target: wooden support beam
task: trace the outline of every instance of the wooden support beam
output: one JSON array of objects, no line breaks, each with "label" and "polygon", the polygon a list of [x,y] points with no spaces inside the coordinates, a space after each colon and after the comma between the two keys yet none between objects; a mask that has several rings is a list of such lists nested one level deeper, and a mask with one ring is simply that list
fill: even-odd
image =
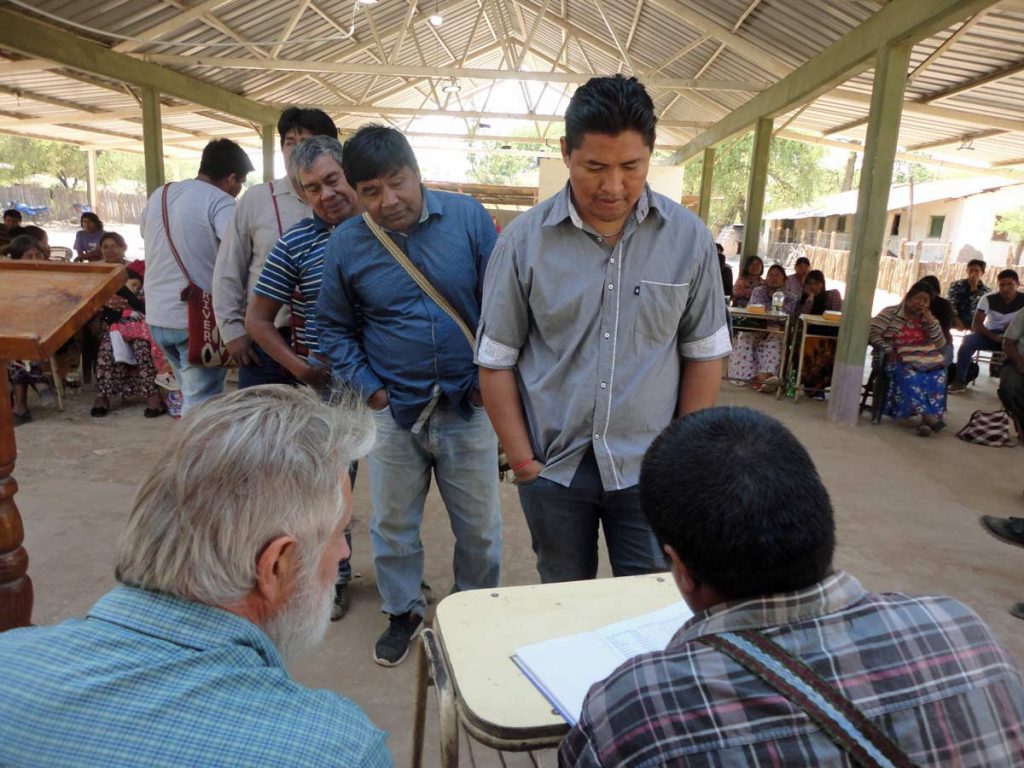
[{"label": "wooden support beam", "polygon": [[[465,79],[535,81],[582,84],[589,79],[589,75],[570,72],[539,72],[445,66],[372,64],[355,62],[337,63],[312,60],[263,60],[235,57],[184,56],[169,54],[143,54],[142,59],[146,62],[171,66],[191,66],[251,70],[283,70],[295,72],[314,72],[353,75],[369,75],[399,77],[444,78],[454,77]],[[647,88],[660,88],[670,90],[759,91],[772,85],[766,80],[725,80],[719,79],[654,77],[643,79]],[[453,62],[458,58],[451,55]]]},{"label": "wooden support beam", "polygon": [[742,256],[756,255],[758,251],[764,207],[773,124],[772,118],[761,118],[756,123],[746,206]]},{"label": "wooden support beam", "polygon": [[264,124],[262,128],[263,179],[264,182],[270,182],[274,177],[274,166],[276,139],[276,126],[272,124]]},{"label": "wooden support beam", "polygon": [[[703,150],[746,130],[760,117],[775,117],[824,94],[851,77],[870,68],[879,47],[884,44],[898,45],[911,44],[994,4],[998,0],[901,0],[887,5],[874,15],[768,89],[749,100],[707,131],[698,136],[673,155],[672,162],[680,164]],[[660,4],[666,0],[655,0]]]},{"label": "wooden support beam", "polygon": [[985,16],[987,12],[981,12],[968,19],[955,31],[950,34],[935,50],[913,69],[908,76],[908,83],[912,82],[917,79],[966,33]]},{"label": "wooden support beam", "polygon": [[961,143],[970,142],[976,139],[982,139],[1005,134],[1007,132],[997,129],[965,134],[959,136],[930,141],[910,146],[906,148],[906,152],[916,152]]},{"label": "wooden support beam", "polygon": [[938,100],[953,97],[978,88],[1024,73],[1024,60],[985,75],[965,82],[919,99],[919,103],[929,104]]},{"label": "wooden support beam", "polygon": [[710,210],[712,191],[714,169],[715,151],[715,147],[709,147],[704,150],[703,156],[700,194],[698,208],[698,214],[702,220],[706,225],[710,225]]},{"label": "wooden support beam", "polygon": [[131,36],[137,40],[124,41],[113,46],[114,51],[125,53],[134,51],[151,41],[175,31],[189,24],[230,1],[231,0],[203,0],[205,1],[175,14],[166,21]]},{"label": "wooden support beam", "polygon": [[[973,174],[991,175],[1009,178],[1024,182],[1024,177],[1019,173],[999,168],[997,163],[989,167],[968,164],[934,158],[927,155],[921,155],[898,151],[894,157],[898,160]],[[864,153],[865,149],[864,145],[856,142],[843,141],[813,136],[790,130],[784,130],[777,133],[779,137],[795,141],[839,149],[849,152]]]},{"label": "wooden support beam", "polygon": [[92,149],[85,150],[86,158],[86,170],[87,202],[94,212],[98,206],[98,192],[96,166],[97,154],[96,150]]},{"label": "wooden support beam", "polygon": [[140,89],[140,93],[143,116],[143,140],[145,152],[145,163],[147,194],[151,194],[159,187],[164,184],[165,178],[164,173],[161,113],[161,104],[158,92],[152,88],[145,87]]},{"label": "wooden support beam", "polygon": [[[959,108],[922,104],[912,101],[905,101],[903,109],[904,114],[933,118],[986,128],[997,128],[1011,132],[1024,133],[1024,121],[971,111]],[[867,94],[841,87],[822,96],[823,101],[869,106],[871,97]],[[831,129],[824,132],[826,136],[836,133],[839,129]],[[848,126],[863,124],[867,121],[866,117]]]},{"label": "wooden support beam", "polygon": [[272,109],[225,89],[202,80],[122,54],[49,24],[44,23],[7,8],[0,7],[0,47],[31,56],[43,57],[71,68],[142,87],[146,87],[200,105],[260,123],[277,121]]},{"label": "wooden support beam", "polygon": [[829,421],[855,426],[858,419],[867,336],[877,282],[882,241],[884,237],[890,187],[911,48],[910,42],[897,46],[884,45],[876,55],[871,110],[858,193],[858,206],[854,221],[849,262],[846,278],[846,294],[832,381],[832,393],[828,407]]}]

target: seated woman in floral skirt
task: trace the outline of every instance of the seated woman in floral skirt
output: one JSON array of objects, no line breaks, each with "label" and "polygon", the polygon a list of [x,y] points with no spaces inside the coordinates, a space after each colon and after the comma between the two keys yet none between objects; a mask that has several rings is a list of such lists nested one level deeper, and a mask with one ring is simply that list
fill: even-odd
[{"label": "seated woman in floral skirt", "polygon": [[[127,265],[129,277],[127,284],[109,300],[94,326],[98,326],[100,339],[96,373],[96,398],[90,413],[94,418],[108,415],[113,398],[146,397],[145,418],[155,418],[167,412],[162,394],[156,383],[158,367],[162,365],[162,359],[154,359],[156,345],[152,342],[144,316],[145,305],[141,290],[144,274],[144,262],[135,262]],[[104,254],[104,260],[111,264],[124,260],[125,242],[117,233],[109,232],[104,234],[100,247]]]},{"label": "seated woman in floral skirt", "polygon": [[946,406],[946,373],[943,352],[946,342],[941,325],[930,310],[932,294],[928,284],[916,283],[908,292],[900,304],[884,308],[871,322],[868,340],[873,347],[884,353],[884,366],[889,379],[888,389],[882,413],[904,423],[915,416],[922,417],[916,431],[922,436],[927,437],[945,427],[943,419]]},{"label": "seated woman in floral skirt", "polygon": [[[783,351],[783,341],[780,335],[761,331],[739,330],[733,340],[733,349],[728,362],[728,379],[734,383],[753,382],[756,389],[762,389],[766,382],[772,382],[773,377],[777,377]],[[770,307],[775,291],[782,291],[784,295],[783,311],[791,316],[795,312],[798,297],[784,290],[786,274],[782,265],[774,264],[767,270],[766,283],[753,289],[749,303]],[[773,385],[778,386],[777,380]]]}]

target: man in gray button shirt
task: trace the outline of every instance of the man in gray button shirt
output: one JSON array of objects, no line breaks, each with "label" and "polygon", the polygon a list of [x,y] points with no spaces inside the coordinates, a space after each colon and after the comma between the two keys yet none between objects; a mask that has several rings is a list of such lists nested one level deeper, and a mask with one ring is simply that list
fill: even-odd
[{"label": "man in gray button shirt", "polygon": [[709,231],[695,215],[648,187],[646,178],[655,139],[654,105],[640,82],[617,75],[592,79],[575,93],[566,112],[566,134],[560,142],[569,174],[568,187],[510,223],[497,243],[486,274],[476,353],[484,402],[515,474],[542,581],[551,582],[592,578],[596,575],[598,527],[603,527],[615,576],[665,570],[665,560],[641,511],[637,489],[640,464],[647,446],[673,418],[715,404],[723,359],[731,350],[716,249]]}]

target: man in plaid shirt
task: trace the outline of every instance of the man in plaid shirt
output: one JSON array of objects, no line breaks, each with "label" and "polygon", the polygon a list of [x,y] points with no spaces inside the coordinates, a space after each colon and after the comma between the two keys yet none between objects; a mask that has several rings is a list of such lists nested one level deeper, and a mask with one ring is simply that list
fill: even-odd
[{"label": "man in plaid shirt", "polygon": [[780,423],[754,411],[734,407],[702,410],[670,425],[653,444],[642,463],[640,489],[643,509],[670,559],[676,584],[695,616],[680,629],[664,651],[634,657],[589,691],[580,720],[563,742],[558,758],[562,766],[847,766],[853,762],[807,715],[771,686],[700,637],[753,629],[799,660],[863,712],[919,766],[1024,766],[1024,678],[987,626],[967,607],[948,597],[869,593],[849,574],[833,570],[834,524],[830,499],[805,448]]}]

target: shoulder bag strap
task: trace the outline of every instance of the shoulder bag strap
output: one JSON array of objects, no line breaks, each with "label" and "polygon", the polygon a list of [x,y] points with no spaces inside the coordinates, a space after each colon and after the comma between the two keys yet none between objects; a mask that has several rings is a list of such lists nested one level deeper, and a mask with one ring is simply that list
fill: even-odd
[{"label": "shoulder bag strap", "polygon": [[772,641],[755,631],[746,630],[701,636],[699,641],[724,653],[761,679],[801,710],[825,732],[839,748],[847,752],[855,764],[864,768],[915,768],[901,748],[834,686],[823,679]]},{"label": "shoulder bag strap", "polygon": [[274,210],[279,234],[279,238],[283,236],[283,227],[278,204],[273,186],[273,181],[268,184],[270,191],[271,200]]},{"label": "shoulder bag strap", "polygon": [[161,208],[163,225],[167,241],[171,250],[173,256],[179,267],[189,285],[194,284],[182,261],[171,236],[168,211],[168,190],[171,184],[167,182],[162,189],[161,196]]},{"label": "shoulder bag strap", "polygon": [[454,321],[465,337],[471,349],[475,350],[475,336],[462,318],[446,299],[435,289],[428,279],[424,276],[381,227],[374,222],[368,213],[362,213],[363,220],[378,240],[428,297]]}]

